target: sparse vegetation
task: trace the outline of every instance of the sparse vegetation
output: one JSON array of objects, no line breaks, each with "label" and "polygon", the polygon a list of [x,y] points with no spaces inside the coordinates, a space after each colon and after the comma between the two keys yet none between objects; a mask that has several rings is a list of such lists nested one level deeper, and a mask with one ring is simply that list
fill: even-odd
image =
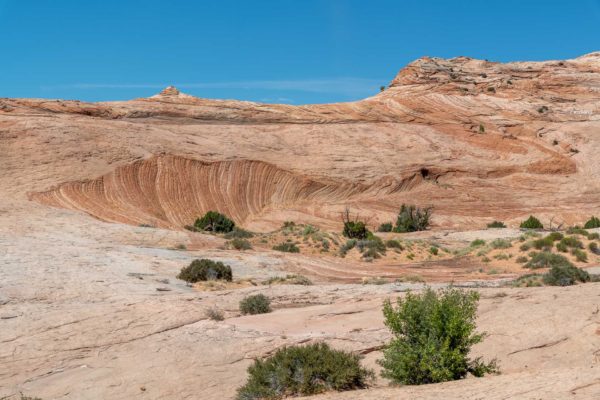
[{"label": "sparse vegetation", "polygon": [[486,244],[486,241],[482,239],[476,239],[472,241],[470,245],[472,247],[478,247],[482,246]]},{"label": "sparse vegetation", "polygon": [[266,296],[262,294],[257,294],[255,295],[251,295],[246,297],[240,301],[239,306],[240,312],[244,315],[249,315],[262,314],[271,312],[270,299]]},{"label": "sparse vegetation", "polygon": [[183,268],[177,276],[177,278],[190,283],[195,283],[200,281],[219,280],[232,281],[232,271],[230,266],[225,264],[208,259],[198,259],[191,262],[189,266]]},{"label": "sparse vegetation", "polygon": [[398,240],[392,239],[385,241],[385,245],[388,249],[389,248],[400,250],[404,250],[404,248],[401,243]]},{"label": "sparse vegetation", "polygon": [[333,349],[324,343],[317,343],[303,346],[296,346],[284,347],[265,360],[256,360],[248,369],[248,381],[244,386],[238,389],[237,400],[277,399],[290,396],[306,396],[331,391],[343,391],[363,388],[367,387],[374,376],[373,372],[360,366],[360,356],[347,352]]},{"label": "sparse vegetation", "polygon": [[582,262],[587,263],[588,261],[587,253],[585,251],[578,248],[575,248],[571,250],[571,254],[575,257],[578,262]]},{"label": "sparse vegetation", "polygon": [[224,235],[224,238],[229,239],[248,239],[254,237],[254,234],[251,232],[238,227],[234,227],[234,229]]},{"label": "sparse vegetation", "polygon": [[394,228],[394,232],[401,232],[399,233],[421,231],[425,230],[429,227],[432,209],[431,207],[425,208],[420,208],[413,205],[407,205],[403,204],[398,215],[395,227]]},{"label": "sparse vegetation", "polygon": [[516,258],[516,262],[521,264],[525,263],[529,260],[528,257],[524,256],[520,256]]},{"label": "sparse vegetation", "polygon": [[564,237],[560,240],[560,244],[561,244],[569,248],[577,248],[581,249],[585,247],[584,246],[582,242],[578,239],[572,236],[566,236],[568,237]]},{"label": "sparse vegetation", "polygon": [[499,239],[494,239],[491,243],[490,241],[490,246],[494,249],[506,249],[511,247],[511,243],[510,241],[506,239],[502,239],[498,238]]},{"label": "sparse vegetation", "polygon": [[387,223],[383,223],[379,226],[377,231],[380,232],[391,232],[393,229],[393,224],[390,222],[385,222]]},{"label": "sparse vegetation", "polygon": [[498,371],[496,362],[485,363],[480,358],[470,359],[469,354],[472,346],[482,341],[485,334],[475,332],[476,326],[475,322],[479,293],[472,291],[464,291],[452,288],[436,292],[429,288],[422,293],[408,293],[404,299],[399,298],[395,308],[388,299],[384,305],[385,324],[391,331],[394,337],[384,350],[384,358],[378,362],[383,368],[382,375],[396,383],[403,384],[426,384],[461,379],[470,373],[477,377]]},{"label": "sparse vegetation", "polygon": [[592,216],[584,225],[584,229],[589,229],[600,228],[600,219],[594,216]]},{"label": "sparse vegetation", "polygon": [[293,253],[298,253],[300,252],[300,248],[295,244],[290,242],[284,242],[277,245],[273,246],[273,250],[284,252]]},{"label": "sparse vegetation", "polygon": [[543,229],[543,224],[535,217],[531,215],[528,219],[524,221],[520,224],[520,228],[525,229]]},{"label": "sparse vegetation", "polygon": [[273,277],[268,279],[264,284],[268,285],[277,284],[302,285],[308,286],[313,284],[311,280],[301,275],[287,275],[284,277]]},{"label": "sparse vegetation", "polygon": [[233,231],[235,224],[233,221],[223,214],[216,211],[208,211],[205,215],[200,218],[196,219],[193,226],[194,230],[199,231],[203,231],[219,233],[225,233]]},{"label": "sparse vegetation", "polygon": [[347,252],[354,248],[356,246],[357,242],[357,240],[355,239],[350,239],[344,244],[340,247],[340,254],[343,258],[347,253]]},{"label": "sparse vegetation", "polygon": [[240,238],[236,238],[232,240],[227,243],[233,248],[237,250],[247,250],[252,249],[252,245],[251,244],[248,240]]},{"label": "sparse vegetation", "polygon": [[215,321],[221,321],[225,320],[223,311],[215,307],[211,307],[206,310],[205,314],[208,319]]},{"label": "sparse vegetation", "polygon": [[488,224],[487,223],[487,228],[506,228],[506,225],[501,221],[494,221]]}]

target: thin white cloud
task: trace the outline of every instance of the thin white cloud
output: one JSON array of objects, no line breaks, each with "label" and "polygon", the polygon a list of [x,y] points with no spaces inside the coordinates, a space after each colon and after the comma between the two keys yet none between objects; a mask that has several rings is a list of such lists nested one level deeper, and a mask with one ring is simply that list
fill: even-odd
[{"label": "thin white cloud", "polygon": [[77,83],[64,85],[50,86],[45,86],[41,88],[47,90],[68,88],[85,90],[94,89],[161,89],[172,84],[181,90],[190,89],[225,89],[291,91],[321,93],[331,93],[348,95],[352,96],[359,95],[363,95],[376,92],[381,84],[386,84],[385,80],[346,77],[344,78],[318,79],[284,80],[268,80],[246,81],[218,82],[194,83],[149,83],[145,84],[113,83]]}]

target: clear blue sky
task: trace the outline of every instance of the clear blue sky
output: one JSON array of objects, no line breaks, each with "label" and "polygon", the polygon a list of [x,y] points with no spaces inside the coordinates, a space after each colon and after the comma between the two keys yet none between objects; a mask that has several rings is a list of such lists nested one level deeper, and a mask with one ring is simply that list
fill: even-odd
[{"label": "clear blue sky", "polygon": [[376,93],[380,85],[387,84],[404,65],[421,56],[453,57],[463,55],[497,61],[562,59],[600,50],[600,0],[548,1],[504,0],[493,1],[261,0],[213,0],[209,1],[149,0],[0,0],[0,97],[35,97],[91,100],[119,100],[152,95],[168,84],[176,84],[182,91],[202,97],[243,99],[268,102],[309,103],[355,100]]}]

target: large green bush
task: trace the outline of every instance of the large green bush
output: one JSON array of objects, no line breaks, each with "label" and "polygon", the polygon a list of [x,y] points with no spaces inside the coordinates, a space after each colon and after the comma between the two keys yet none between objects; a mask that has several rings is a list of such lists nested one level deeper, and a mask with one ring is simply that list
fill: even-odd
[{"label": "large green bush", "polygon": [[554,266],[567,265],[572,265],[570,261],[564,256],[559,254],[555,254],[548,251],[541,251],[543,252],[534,253],[531,257],[530,261],[525,264],[525,267],[533,269],[546,268],[550,268]]},{"label": "large green bush", "polygon": [[230,266],[222,263],[207,259],[198,259],[193,261],[189,266],[183,268],[177,276],[177,278],[191,283],[202,281],[215,280],[221,280],[232,281],[232,271]]},{"label": "large green bush", "polygon": [[195,220],[194,227],[197,231],[207,231],[219,233],[225,233],[233,231],[235,224],[233,221],[226,216],[218,212],[214,211],[208,211],[205,215]]},{"label": "large green bush", "polygon": [[366,226],[365,222],[359,220],[359,216],[351,217],[350,211],[347,207],[346,210],[342,213],[343,231],[343,235],[351,239],[363,239],[367,238],[368,234],[370,233]]},{"label": "large green bush", "polygon": [[426,230],[429,226],[430,222],[432,208],[420,208],[413,205],[407,205],[403,204],[398,215],[394,232],[410,232]]},{"label": "large green bush", "polygon": [[264,360],[256,360],[248,369],[248,381],[244,386],[238,389],[237,400],[279,399],[289,396],[306,396],[333,390],[342,391],[365,388],[373,377],[373,372],[360,366],[360,356],[347,352],[333,349],[323,342],[304,346],[296,346],[286,347],[277,351],[274,355]]},{"label": "large green bush", "polygon": [[540,220],[535,217],[531,215],[528,219],[524,221],[520,224],[520,228],[525,229],[543,229],[543,225],[540,221]]},{"label": "large green bush", "polygon": [[262,294],[258,294],[252,295],[246,297],[240,301],[239,306],[241,313],[244,315],[250,314],[251,315],[268,313],[271,312],[270,302],[269,298]]},{"label": "large green bush", "polygon": [[390,222],[387,222],[380,224],[377,231],[380,232],[391,232],[393,229],[393,224]]},{"label": "large green bush", "polygon": [[600,228],[600,219],[594,216],[593,216],[585,223],[584,228],[585,229],[587,229]]},{"label": "large green bush", "polygon": [[384,350],[384,358],[378,362],[383,368],[382,375],[396,383],[405,384],[426,384],[461,379],[469,373],[478,376],[498,371],[495,361],[484,363],[480,358],[469,359],[470,348],[483,340],[484,334],[475,332],[476,326],[475,322],[479,293],[472,291],[468,292],[453,288],[436,292],[429,288],[420,294],[408,293],[404,299],[400,298],[395,308],[388,299],[384,306],[385,325],[392,331],[394,337]]},{"label": "large green bush", "polygon": [[543,277],[543,282],[548,285],[559,286],[565,286],[572,285],[578,282],[587,282],[591,279],[589,273],[570,264],[554,265]]}]

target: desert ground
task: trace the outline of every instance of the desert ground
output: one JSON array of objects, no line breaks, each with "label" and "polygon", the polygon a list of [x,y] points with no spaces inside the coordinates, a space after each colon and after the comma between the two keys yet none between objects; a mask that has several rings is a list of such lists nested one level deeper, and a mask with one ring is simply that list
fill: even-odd
[{"label": "desert ground", "polygon": [[[245,380],[249,364],[287,345],[321,342],[364,355],[363,364],[378,371],[377,359],[391,335],[383,323],[382,303],[412,290],[457,286],[479,291],[478,329],[489,334],[475,349],[475,355],[498,359],[502,374],[438,384],[395,387],[379,376],[368,389],[315,395],[315,399],[600,399],[600,282],[563,287],[514,285],[516,279],[531,272],[519,258],[530,257],[527,245],[549,232],[529,234],[518,227],[529,215],[536,215],[548,229],[564,232],[600,211],[600,52],[570,60],[502,64],[462,57],[452,59],[422,58],[403,68],[384,91],[359,102],[300,106],[210,100],[189,96],[171,87],[153,97],[119,102],[86,103],[74,100],[0,99],[0,399],[19,399],[28,396],[44,399],[231,399]],[[365,258],[356,247],[343,255],[341,212],[348,207],[375,231],[382,222],[393,222],[402,203],[434,208],[431,228],[412,233],[375,232],[385,241],[397,241],[402,248],[389,248],[378,259]],[[249,250],[236,250],[224,236],[191,231],[184,228],[210,209],[222,212],[253,234]],[[233,281],[189,285],[176,277],[182,267],[201,257],[225,262],[233,268]],[[238,304],[245,296],[262,292],[272,300],[273,313],[241,316]],[[585,261],[566,252],[565,257],[594,276],[600,273],[600,255],[588,251]],[[276,252],[272,246],[285,242],[296,243],[299,253]],[[313,285],[297,285],[284,278],[291,275],[306,277]],[[217,308],[225,314],[223,322],[209,319],[207,310]],[[507,228],[487,229],[488,222],[503,221]],[[597,239],[578,236],[586,250]]]}]

